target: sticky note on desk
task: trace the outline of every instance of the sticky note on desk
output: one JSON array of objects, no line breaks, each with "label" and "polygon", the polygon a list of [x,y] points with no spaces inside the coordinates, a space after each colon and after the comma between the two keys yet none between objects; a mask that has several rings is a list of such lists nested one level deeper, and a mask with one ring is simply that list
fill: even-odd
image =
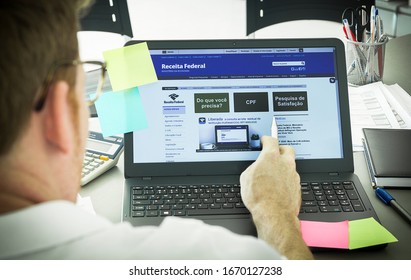
[{"label": "sticky note on desk", "polygon": [[371,246],[394,242],[398,241],[392,234],[373,218],[368,218],[351,221],[332,222],[300,221],[301,230],[304,241],[309,246],[314,247],[329,248],[352,249],[356,249]]},{"label": "sticky note on desk", "polygon": [[148,48],[147,43],[140,43],[103,52],[103,56],[107,64],[107,69],[110,79],[113,91],[119,91],[158,81],[155,70]]},{"label": "sticky note on desk", "polygon": [[95,104],[103,136],[105,137],[130,132],[147,128],[147,122],[145,113],[138,88],[134,88],[116,92],[107,92],[101,95]]},{"label": "sticky note on desk", "polygon": [[336,222],[328,222],[328,223],[313,221],[300,221],[301,229],[303,237],[307,245],[311,247],[334,248],[348,248],[349,242],[348,225],[348,221]]},{"label": "sticky note on desk", "polygon": [[368,219],[363,219],[351,221],[349,223],[350,230],[349,231],[349,236],[350,242],[349,249],[354,249],[371,246],[388,243],[394,242],[398,241],[392,234],[373,218],[366,218]]}]

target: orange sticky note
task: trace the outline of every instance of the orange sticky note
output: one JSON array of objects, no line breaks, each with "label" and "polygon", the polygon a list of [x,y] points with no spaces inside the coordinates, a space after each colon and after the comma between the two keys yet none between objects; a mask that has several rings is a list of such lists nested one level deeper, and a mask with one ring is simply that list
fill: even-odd
[{"label": "orange sticky note", "polygon": [[307,246],[314,247],[330,248],[334,248],[349,249],[349,225],[348,221],[336,222],[328,222],[306,221],[300,221],[302,236]]}]

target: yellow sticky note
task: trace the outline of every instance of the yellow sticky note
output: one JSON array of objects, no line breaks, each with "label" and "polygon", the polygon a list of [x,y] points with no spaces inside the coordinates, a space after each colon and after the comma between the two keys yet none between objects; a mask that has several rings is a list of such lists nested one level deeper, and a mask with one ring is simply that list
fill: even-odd
[{"label": "yellow sticky note", "polygon": [[155,70],[148,48],[147,43],[140,43],[103,52],[103,56],[107,64],[107,69],[110,79],[113,91],[119,91],[158,81]]},{"label": "yellow sticky note", "polygon": [[394,242],[398,241],[392,234],[373,218],[368,218],[366,219],[355,220],[349,222],[349,249],[354,249],[371,246],[388,243]]}]

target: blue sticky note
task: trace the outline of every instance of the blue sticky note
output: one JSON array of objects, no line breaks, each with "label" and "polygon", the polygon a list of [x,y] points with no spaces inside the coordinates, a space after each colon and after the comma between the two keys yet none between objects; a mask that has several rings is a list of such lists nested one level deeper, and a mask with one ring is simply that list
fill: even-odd
[{"label": "blue sticky note", "polygon": [[95,104],[100,123],[101,130],[104,137],[130,132],[147,128],[147,122],[145,113],[138,88],[136,87],[127,90],[114,92],[106,92],[99,98]]}]

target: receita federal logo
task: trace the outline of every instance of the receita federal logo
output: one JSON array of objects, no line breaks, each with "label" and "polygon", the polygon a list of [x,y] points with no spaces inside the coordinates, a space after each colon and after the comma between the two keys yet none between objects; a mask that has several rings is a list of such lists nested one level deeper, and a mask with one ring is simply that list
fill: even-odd
[{"label": "receita federal logo", "polygon": [[169,97],[173,100],[175,100],[180,96],[174,93],[172,94],[169,95]]},{"label": "receita federal logo", "polygon": [[173,100],[164,101],[165,104],[171,104],[169,103],[173,104],[178,103],[180,104],[185,102],[184,101],[176,100],[179,96],[178,94],[174,93],[171,94],[167,96],[171,99]]}]

